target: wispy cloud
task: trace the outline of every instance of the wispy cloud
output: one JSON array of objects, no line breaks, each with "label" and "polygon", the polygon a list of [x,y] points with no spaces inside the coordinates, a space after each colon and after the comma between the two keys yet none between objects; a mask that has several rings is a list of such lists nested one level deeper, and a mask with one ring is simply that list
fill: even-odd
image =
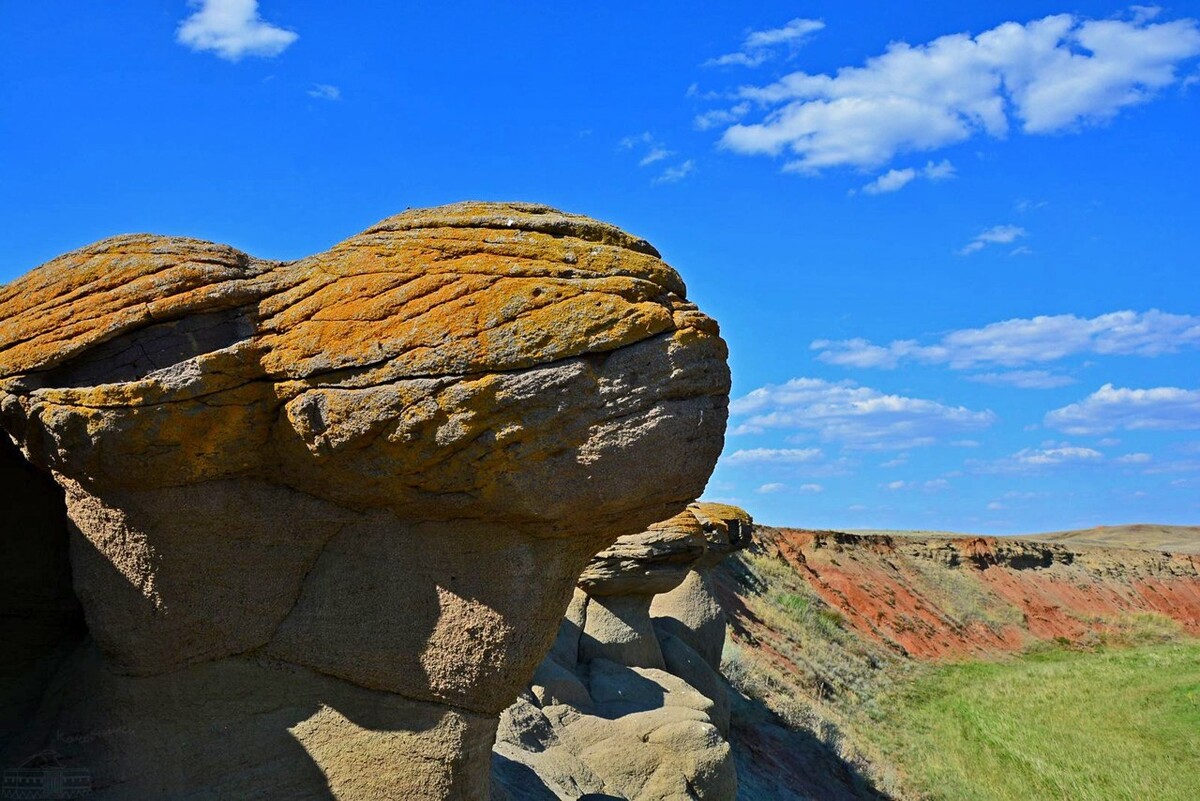
[{"label": "wispy cloud", "polygon": [[849,449],[902,449],[933,444],[946,436],[989,426],[997,419],[992,411],[974,411],[961,406],[948,406],[935,401],[885,393],[847,381],[831,382],[813,378],[796,378],[782,385],[767,385],[731,402],[731,410],[735,423],[732,434],[750,434],[773,430],[790,430],[840,444]]},{"label": "wispy cloud", "polygon": [[639,160],[639,166],[644,167],[669,157],[675,153],[659,146],[654,146]]},{"label": "wispy cloud", "polygon": [[713,109],[697,115],[693,120],[693,124],[696,129],[702,131],[732,123],[744,117],[752,109],[749,102],[741,102],[728,109]]},{"label": "wispy cloud", "polygon": [[786,489],[786,485],[782,483],[774,482],[761,485],[755,491],[756,493],[763,494],[770,494],[779,492]]},{"label": "wispy cloud", "polygon": [[[662,162],[677,154],[648,131],[623,138],[619,143],[619,149],[640,153],[638,166],[643,168]],[[655,177],[651,183],[656,185],[663,184],[676,183],[687,177],[695,168],[694,160],[689,159],[677,164],[666,168]]]},{"label": "wispy cloud", "polygon": [[[982,134],[998,138],[1008,135],[1015,123],[1026,134],[1046,134],[1070,131],[1111,118],[1127,107],[1151,100],[1158,91],[1177,82],[1178,67],[1200,53],[1200,24],[1191,18],[1159,23],[1140,12],[1127,19],[1089,19],[1063,13],[1024,23],[1007,22],[975,36],[964,33],[946,35],[925,44],[891,43],[883,54],[869,59],[861,66],[844,66],[832,74],[792,73],[769,85],[741,87],[736,98],[755,102],[763,112],[759,122],[729,124],[721,137],[722,147],[747,155],[787,156],[783,170],[811,174],[834,166],[877,167],[906,152],[933,151]],[[750,48],[744,47],[726,63],[759,63]]]},{"label": "wispy cloud", "polygon": [[745,36],[741,50],[707,60],[703,66],[735,66],[756,67],[775,57],[783,50],[793,51],[807,39],[811,34],[824,28],[824,23],[818,20],[797,18],[778,28],[750,32]]},{"label": "wispy cloud", "polygon": [[189,0],[189,5],[197,10],[180,24],[176,36],[178,42],[196,51],[210,51],[224,59],[235,62],[247,55],[269,57],[278,55],[299,38],[295,32],[267,23],[259,16],[257,0]]},{"label": "wispy cloud", "polygon": [[655,184],[665,184],[676,183],[681,181],[693,172],[695,165],[694,161],[690,159],[678,165],[666,169],[652,182]]},{"label": "wispy cloud", "polygon": [[1081,401],[1049,412],[1045,415],[1044,424],[1074,435],[1102,434],[1117,430],[1189,430],[1200,429],[1200,390],[1190,390],[1174,387],[1160,387],[1145,389],[1120,388],[1107,384]]},{"label": "wispy cloud", "polygon": [[969,255],[981,250],[990,244],[1007,244],[1028,235],[1024,228],[1013,225],[996,225],[981,232],[959,251],[960,255]]},{"label": "wispy cloud", "polygon": [[791,464],[812,462],[819,459],[824,455],[820,448],[786,449],[754,448],[737,450],[723,459],[730,464],[768,463],[783,464]]},{"label": "wispy cloud", "polygon": [[[1025,448],[1007,457],[991,461],[972,461],[968,463],[973,472],[985,474],[1004,473],[1039,473],[1065,465],[1076,466],[1091,464],[1102,464],[1105,460],[1104,453],[1089,447],[1074,446],[1067,443],[1049,443],[1037,448]],[[1010,493],[1007,497],[1015,497]]]},{"label": "wispy cloud", "polygon": [[946,365],[953,369],[967,369],[983,366],[1017,367],[1033,363],[1053,361],[1080,354],[1156,356],[1200,346],[1200,316],[1169,314],[1156,310],[1142,312],[1124,310],[1086,319],[1069,314],[1005,320],[979,328],[952,331],[929,345],[915,340],[895,340],[886,345],[877,345],[865,339],[817,340],[810,345],[821,361],[851,367],[894,368],[905,362]]},{"label": "wispy cloud", "polygon": [[932,181],[940,181],[955,177],[955,169],[949,160],[944,160],[939,163],[928,162],[924,168],[916,168],[892,169],[862,187],[862,191],[866,194],[873,195],[883,194],[898,191],[920,177]]},{"label": "wispy cloud", "polygon": [[306,93],[311,97],[325,100],[336,101],[341,99],[341,91],[337,86],[326,84],[314,84]]},{"label": "wispy cloud", "polygon": [[1010,386],[1027,389],[1050,389],[1070,385],[1076,383],[1076,379],[1068,375],[1057,374],[1042,370],[1014,370],[1010,371],[982,373],[967,376],[968,380],[996,386]]}]

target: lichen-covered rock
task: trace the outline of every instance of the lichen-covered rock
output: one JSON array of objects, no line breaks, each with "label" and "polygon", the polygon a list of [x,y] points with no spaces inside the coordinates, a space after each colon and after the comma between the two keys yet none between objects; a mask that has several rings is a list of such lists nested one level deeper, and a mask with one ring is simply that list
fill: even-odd
[{"label": "lichen-covered rock", "polygon": [[637,534],[623,536],[588,562],[553,646],[526,693],[503,714],[493,758],[496,798],[531,799],[623,798],[638,801],[705,799],[733,800],[738,785],[728,742],[730,707],[720,669],[695,649],[696,642],[712,647],[712,627],[719,618],[723,642],[724,619],[713,595],[702,598],[717,609],[680,616],[698,622],[699,630],[688,629],[680,620],[651,618],[652,605],[696,581],[699,589],[685,597],[690,611],[696,596],[708,589],[701,575],[731,552],[749,544],[754,526],[749,515],[737,507],[700,503]]},{"label": "lichen-covered rock", "polygon": [[[487,783],[486,747],[498,714],[524,687],[551,643],[583,565],[612,540],[675,514],[702,489],[722,444],[729,383],[725,347],[713,322],[685,300],[685,285],[649,244],[604,223],[530,204],[467,203],[397,215],[321,254],[289,263],[257,259],[228,247],[187,239],[139,235],[110,238],[49,262],[0,290],[0,423],[35,465],[50,470],[65,491],[74,584],[96,651],[84,678],[106,692],[59,694],[41,715],[96,722],[152,703],[165,677],[176,677],[201,731],[225,733],[202,748],[205,757],[183,766],[166,722],[160,730],[78,737],[58,750],[90,763],[99,798],[178,798],[216,781],[230,795],[357,798],[477,798]],[[397,758],[424,774],[414,785],[384,770],[368,782],[353,772]],[[325,778],[297,782],[293,758],[297,741]],[[295,684],[293,713],[266,713]],[[220,710],[205,729],[206,697]],[[40,744],[26,731],[18,748]],[[285,719],[292,745],[278,736]]]}]

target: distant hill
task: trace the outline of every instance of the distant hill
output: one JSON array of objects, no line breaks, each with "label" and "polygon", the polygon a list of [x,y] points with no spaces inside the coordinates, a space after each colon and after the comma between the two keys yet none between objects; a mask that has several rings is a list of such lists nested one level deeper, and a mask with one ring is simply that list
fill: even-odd
[{"label": "distant hill", "polygon": [[1048,533],[1024,538],[1072,544],[1088,544],[1167,551],[1177,553],[1200,554],[1200,526],[1180,526],[1149,524],[1132,524],[1128,525],[1102,526],[1085,529]]}]

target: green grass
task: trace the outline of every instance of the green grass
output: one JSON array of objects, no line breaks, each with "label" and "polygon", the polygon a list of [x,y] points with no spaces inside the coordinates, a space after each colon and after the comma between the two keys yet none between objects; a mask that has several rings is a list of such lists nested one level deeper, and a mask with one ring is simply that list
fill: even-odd
[{"label": "green grass", "polygon": [[1048,650],[1000,662],[975,662],[934,667],[918,679],[893,690],[876,708],[874,737],[902,777],[906,797],[987,801],[1040,799],[1194,801],[1200,798],[1200,644],[1195,641],[1092,651]]}]

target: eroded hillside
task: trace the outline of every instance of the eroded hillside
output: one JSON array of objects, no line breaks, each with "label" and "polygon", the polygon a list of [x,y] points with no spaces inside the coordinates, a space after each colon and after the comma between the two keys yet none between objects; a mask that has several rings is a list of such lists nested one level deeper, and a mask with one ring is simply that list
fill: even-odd
[{"label": "eroded hillside", "polygon": [[722,669],[742,695],[734,704],[732,737],[738,766],[741,799],[915,798],[872,735],[872,722],[887,718],[888,698],[934,665],[968,659],[996,659],[1045,647],[1083,648],[1200,636],[1200,555],[1012,538],[859,534],[759,527],[753,548],[720,566],[714,577],[732,629]]}]

